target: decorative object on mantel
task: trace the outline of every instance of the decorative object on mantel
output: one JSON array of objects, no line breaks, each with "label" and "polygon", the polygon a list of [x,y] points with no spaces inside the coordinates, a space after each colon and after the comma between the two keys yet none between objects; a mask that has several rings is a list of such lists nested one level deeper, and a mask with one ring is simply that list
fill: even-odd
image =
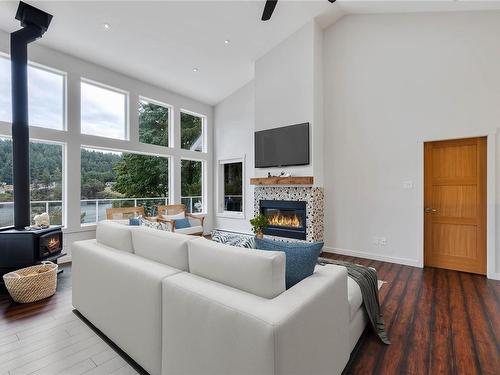
[{"label": "decorative object on mantel", "polygon": [[250,180],[250,184],[255,185],[313,185],[314,181],[314,176],[295,176],[281,177],[274,177],[252,178]]},{"label": "decorative object on mantel", "polygon": [[250,219],[250,223],[252,226],[252,230],[256,235],[257,238],[261,239],[263,238],[263,234],[265,230],[268,227],[269,223],[268,218],[264,215],[259,213],[258,212],[253,219]]}]

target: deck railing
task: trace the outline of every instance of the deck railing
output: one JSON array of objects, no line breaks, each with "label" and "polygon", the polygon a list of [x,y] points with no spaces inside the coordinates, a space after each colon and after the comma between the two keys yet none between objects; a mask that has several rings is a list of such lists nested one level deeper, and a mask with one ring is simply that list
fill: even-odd
[{"label": "deck railing", "polygon": [[[148,214],[152,215],[156,215],[155,208],[158,205],[164,205],[169,204],[168,197],[156,197],[154,198],[126,198],[104,199],[85,199],[80,201],[80,221],[82,225],[91,225],[106,218],[106,209],[114,207],[125,207],[144,206]],[[37,214],[44,212],[48,212],[51,218],[51,224],[62,224],[62,200],[51,200],[49,201],[31,201],[31,208],[32,217]],[[14,221],[14,202],[0,202],[0,227],[11,226]],[[202,196],[183,196],[180,201],[186,205],[187,212],[200,213],[203,211]]]}]

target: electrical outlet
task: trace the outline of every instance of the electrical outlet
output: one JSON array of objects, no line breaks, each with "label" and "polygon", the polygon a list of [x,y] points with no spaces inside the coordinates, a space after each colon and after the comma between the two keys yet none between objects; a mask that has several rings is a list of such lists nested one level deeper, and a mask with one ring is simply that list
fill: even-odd
[{"label": "electrical outlet", "polygon": [[403,188],[406,189],[412,189],[414,188],[414,184],[413,181],[409,180],[407,181],[403,181]]},{"label": "electrical outlet", "polygon": [[381,237],[379,240],[379,244],[382,246],[386,246],[387,244],[387,238],[385,237]]},{"label": "electrical outlet", "polygon": [[373,245],[374,245],[378,246],[380,243],[380,239],[377,237],[373,237],[372,241]]}]

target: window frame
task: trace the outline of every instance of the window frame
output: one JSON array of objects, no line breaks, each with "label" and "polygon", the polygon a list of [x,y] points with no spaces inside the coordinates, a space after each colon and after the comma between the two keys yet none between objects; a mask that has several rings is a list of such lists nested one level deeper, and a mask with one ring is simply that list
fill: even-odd
[{"label": "window frame", "polygon": [[[80,124],[79,129],[79,135],[86,137],[86,136],[95,137],[116,141],[131,141],[130,136],[130,92],[119,88],[90,79],[84,77],[80,77],[80,102],[79,106],[80,112],[79,120]],[[96,87],[120,94],[124,95],[124,138],[116,138],[93,134],[84,133],[82,130],[82,117],[83,113],[82,98],[82,83],[88,84]]]},{"label": "window frame", "polygon": [[[68,163],[67,158],[67,143],[59,141],[45,139],[37,137],[29,137],[29,143],[36,143],[43,144],[61,146],[61,208],[62,210],[61,225],[63,229],[67,229],[68,219],[67,203],[68,199],[67,190],[67,167]],[[13,140],[11,135],[0,133],[0,138]],[[31,176],[30,178],[30,216],[31,214]],[[9,226],[5,227],[0,227],[0,229],[8,228]]]},{"label": "window frame", "polygon": [[[246,170],[246,162],[245,164],[246,154],[241,157],[225,159],[219,159],[217,162],[216,192],[217,191],[216,197],[217,203],[216,217],[236,218],[243,219],[246,217],[246,190],[245,186]],[[224,198],[225,194],[224,177],[224,166],[227,164],[238,163],[242,162],[242,211],[228,211],[224,210]]]},{"label": "window frame", "polygon": [[[179,113],[179,150],[196,153],[201,153],[208,154],[207,133],[207,116],[202,114],[198,113],[182,108],[180,108]],[[187,149],[182,148],[182,113],[189,115],[201,118],[202,122],[202,151],[194,151]]]},{"label": "window frame", "polygon": [[137,110],[138,123],[137,127],[138,135],[138,142],[141,144],[166,148],[172,149],[175,148],[174,135],[173,129],[174,119],[174,106],[154,99],[150,99],[150,98],[146,96],[138,95],[138,104],[142,101],[162,107],[168,109],[168,122],[167,126],[168,138],[168,145],[164,146],[146,143],[140,141],[140,131],[139,114]]},{"label": "window frame", "polygon": [[202,208],[201,212],[197,212],[195,213],[191,212],[192,215],[208,215],[207,196],[207,182],[208,184],[206,165],[207,165],[207,161],[203,159],[199,159],[190,157],[186,157],[182,156],[179,160],[179,172],[180,180],[179,178],[180,187],[179,191],[181,200],[180,203],[182,203],[182,197],[183,199],[182,190],[182,161],[185,160],[190,161],[201,162],[201,173],[202,173],[201,177],[202,183],[201,190],[202,204]]},{"label": "window frame", "polygon": [[[57,75],[62,77],[63,81],[62,90],[62,111],[61,115],[62,119],[62,129],[49,128],[44,126],[34,125],[30,124],[29,126],[32,128],[37,128],[46,130],[50,131],[67,132],[68,130],[68,73],[62,70],[51,67],[32,61],[28,61],[28,70],[30,67],[32,68],[40,70]],[[0,52],[0,59],[11,61],[10,55],[2,52]],[[8,124],[12,124],[12,118],[11,121],[0,121],[0,123]],[[29,103],[29,96],[28,101]]]},{"label": "window frame", "polygon": [[[173,204],[173,196],[172,192],[173,184],[173,157],[170,155],[168,156],[145,152],[140,152],[129,150],[106,147],[84,144],[80,144],[80,204],[80,211],[81,209],[81,203],[83,199],[81,197],[82,180],[81,179],[81,150],[85,149],[97,151],[105,151],[118,153],[125,154],[133,154],[163,158],[168,160],[168,196],[166,199],[167,204]],[[95,227],[99,223],[97,209],[98,211],[98,204],[96,207],[96,222],[84,223],[80,223],[80,228],[85,230],[91,227]],[[99,200],[108,201],[113,199],[105,199],[96,198],[94,199],[85,199],[91,201],[95,201]],[[146,199],[149,198],[140,197],[142,198],[123,198],[123,200]]]}]

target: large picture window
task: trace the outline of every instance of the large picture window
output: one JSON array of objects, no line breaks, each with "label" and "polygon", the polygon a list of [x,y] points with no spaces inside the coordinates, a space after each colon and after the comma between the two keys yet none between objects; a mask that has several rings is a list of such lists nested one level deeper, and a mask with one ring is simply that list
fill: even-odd
[{"label": "large picture window", "polygon": [[81,132],[84,134],[110,138],[124,140],[127,138],[127,111],[128,95],[124,92],[87,81],[81,81]]},{"label": "large picture window", "polygon": [[[63,208],[62,179],[63,169],[63,144],[44,143],[39,141],[32,141],[30,144],[30,170],[31,220],[36,215],[45,212],[49,213],[51,224],[58,225],[64,225]],[[14,200],[13,189],[12,162],[12,140],[9,138],[0,138],[0,227],[13,225]]]},{"label": "large picture window", "polygon": [[205,151],[203,130],[204,126],[205,118],[191,113],[181,112],[180,117],[181,139],[181,148],[184,149],[201,152]]},{"label": "large picture window", "polygon": [[[28,96],[29,122],[30,126],[34,126],[59,130],[64,130],[65,126],[65,102],[66,96],[65,92],[66,80],[65,75],[48,69],[31,65],[28,68]],[[0,57],[0,121],[8,122],[12,121],[11,80],[11,64],[10,59]]]},{"label": "large picture window", "polygon": [[169,194],[169,158],[131,153],[126,153],[88,148],[81,148],[81,207],[80,220],[82,224],[93,224],[106,218],[106,208],[143,206],[148,216],[156,215],[155,209],[157,205],[168,204]]},{"label": "large picture window", "polygon": [[143,143],[168,147],[169,145],[169,133],[170,113],[170,109],[169,107],[147,99],[141,98],[139,102],[138,114],[139,118],[139,141]]},{"label": "large picture window", "polygon": [[220,194],[221,210],[223,213],[238,214],[242,214],[244,209],[243,200],[243,162],[242,158],[237,160],[219,161]]},{"label": "large picture window", "polygon": [[195,213],[200,213],[204,211],[203,192],[203,161],[187,160],[181,160],[181,202],[185,205],[188,212]]}]

